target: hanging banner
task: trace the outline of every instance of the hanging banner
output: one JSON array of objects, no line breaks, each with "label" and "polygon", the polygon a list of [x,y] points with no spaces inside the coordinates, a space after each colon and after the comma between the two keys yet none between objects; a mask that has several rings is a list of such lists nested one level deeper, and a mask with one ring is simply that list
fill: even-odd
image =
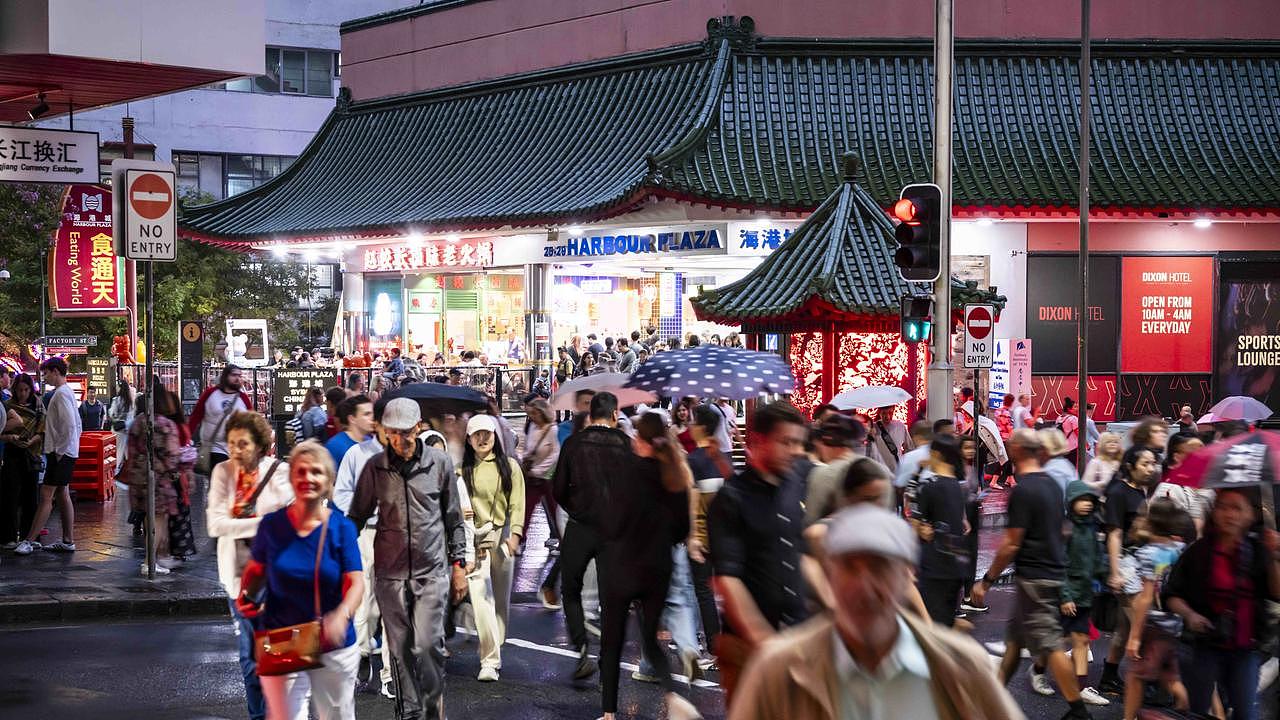
[{"label": "hanging banner", "polygon": [[124,261],[116,256],[112,237],[112,199],[110,190],[94,185],[71,185],[65,194],[62,207],[62,219],[57,229],[49,257],[49,300],[54,317],[105,317],[126,315],[124,277]]},{"label": "hanging banner", "polygon": [[1209,373],[1212,369],[1214,259],[1210,257],[1127,257],[1122,260],[1121,371],[1125,373]]}]

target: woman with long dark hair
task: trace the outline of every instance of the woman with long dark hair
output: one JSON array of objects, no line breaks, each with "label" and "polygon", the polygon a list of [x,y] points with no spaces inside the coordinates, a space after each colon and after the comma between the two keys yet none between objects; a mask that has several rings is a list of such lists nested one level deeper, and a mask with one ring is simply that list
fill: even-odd
[{"label": "woman with long dark hair", "polygon": [[1280,538],[1274,529],[1262,529],[1258,521],[1260,500],[1257,488],[1233,489],[1219,490],[1205,526],[1204,536],[1187,548],[1170,572],[1164,588],[1166,607],[1185,621],[1185,637],[1191,638],[1192,656],[1189,666],[1196,669],[1185,677],[1191,713],[1208,713],[1215,688],[1235,720],[1256,720],[1259,667],[1263,657],[1259,650],[1269,636],[1266,600],[1280,600]]},{"label": "woman with long dark hair", "polygon": [[112,399],[108,408],[108,415],[111,429],[115,435],[117,450],[116,474],[118,474],[123,465],[124,455],[121,451],[127,442],[127,423],[133,417],[134,399],[134,394],[127,380],[122,377],[119,382],[118,392]]},{"label": "woman with long dark hair", "polygon": [[196,554],[195,540],[191,520],[191,491],[193,476],[192,471],[196,458],[196,454],[181,402],[176,393],[161,387],[157,381],[156,413],[169,419],[175,425],[178,435],[178,455],[176,472],[174,477],[176,500],[176,513],[169,516],[169,544],[171,556],[179,561]]},{"label": "woman with long dark hair", "polygon": [[5,403],[7,419],[15,417],[21,420],[21,424],[0,434],[0,441],[4,442],[3,465],[0,469],[0,542],[6,550],[17,546],[18,539],[28,537],[37,507],[37,462],[42,445],[44,417],[39,404],[31,377],[24,373],[17,373],[10,388],[13,397]]},{"label": "woman with long dark hair", "polygon": [[966,537],[968,528],[965,519],[966,492],[963,484],[966,474],[960,439],[949,435],[937,435],[930,445],[929,469],[931,476],[928,482],[922,482],[913,509],[911,520],[922,542],[922,550],[918,586],[931,620],[948,628],[953,624],[965,585],[969,551]]},{"label": "woman with long dark hair", "polygon": [[680,447],[660,414],[650,412],[636,417],[633,447],[637,458],[630,468],[616,468],[617,476],[611,485],[609,506],[614,515],[602,523],[603,548],[598,559],[602,611],[600,664],[604,720],[613,720],[616,712],[621,653],[631,603],[641,603],[641,642],[646,658],[654,665],[654,676],[667,692],[668,718],[699,718],[695,707],[676,693],[676,685],[671,676],[667,652],[657,641],[657,632],[666,601],[673,568],[672,548],[687,539],[690,528],[689,490],[693,481]]},{"label": "woman with long dark hair", "polygon": [[509,457],[501,442],[497,419],[491,415],[480,414],[472,417],[467,423],[467,435],[460,472],[471,500],[475,528],[476,568],[467,576],[480,644],[480,669],[477,679],[483,682],[497,682],[502,663],[501,647],[505,640],[515,554],[524,535],[525,491],[523,474],[517,462]]},{"label": "woman with long dark hair", "polygon": [[[152,471],[155,476],[155,531],[153,539],[157,561],[156,574],[166,574],[183,560],[187,550],[194,554],[194,539],[190,536],[189,499],[186,499],[186,520],[185,531],[173,544],[171,533],[176,530],[182,533],[183,529],[178,517],[184,504],[182,434],[170,416],[177,399],[156,381],[153,388],[156,417],[151,434]],[[125,474],[130,489],[131,505],[136,509],[145,508],[148,486],[146,459],[148,454],[148,419],[146,413],[138,413],[130,427],[128,464]],[[141,570],[145,574],[148,567],[143,563]]]}]

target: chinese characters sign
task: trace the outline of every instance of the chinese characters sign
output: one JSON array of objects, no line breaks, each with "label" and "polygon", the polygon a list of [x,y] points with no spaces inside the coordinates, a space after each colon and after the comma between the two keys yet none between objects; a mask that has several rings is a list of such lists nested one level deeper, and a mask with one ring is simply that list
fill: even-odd
[{"label": "chinese characters sign", "polygon": [[99,149],[97,133],[5,126],[0,126],[0,182],[75,183],[97,180],[99,172]]},{"label": "chinese characters sign", "polygon": [[339,382],[336,371],[331,369],[281,369],[276,371],[274,381],[272,411],[274,416],[294,416],[304,403],[307,393],[311,387],[316,386],[326,389],[337,386]]},{"label": "chinese characters sign", "polygon": [[493,264],[493,241],[486,239],[469,239],[456,242],[423,242],[417,245],[403,244],[372,246],[361,249],[362,267],[364,272],[431,270],[455,268],[482,268]]},{"label": "chinese characters sign", "polygon": [[112,235],[111,192],[101,187],[93,185],[71,185],[64,198],[62,220],[57,230],[49,261],[50,301],[56,316],[102,317],[127,314],[124,298],[124,262],[115,255]]},{"label": "chinese characters sign", "polygon": [[1211,257],[1125,257],[1122,263],[1122,329],[1121,342],[1122,372],[1167,373],[1206,373],[1212,370],[1212,301],[1214,261]]}]

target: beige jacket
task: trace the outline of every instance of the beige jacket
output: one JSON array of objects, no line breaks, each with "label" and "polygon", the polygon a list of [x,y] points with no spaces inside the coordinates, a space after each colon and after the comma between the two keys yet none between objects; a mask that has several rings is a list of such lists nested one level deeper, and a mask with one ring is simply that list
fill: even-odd
[{"label": "beige jacket", "polygon": [[[834,624],[830,615],[822,615],[786,632],[761,647],[752,659],[738,683],[728,720],[838,720],[838,705],[832,642]],[[940,720],[1024,720],[1023,713],[999,681],[986,652],[972,639],[950,630],[924,625],[909,613],[903,613],[902,617],[914,634],[928,662],[934,699]]]},{"label": "beige jacket", "polygon": [[[288,505],[293,499],[293,491],[289,479],[289,464],[282,461],[255,503],[256,515],[250,518],[235,518],[231,515],[237,477],[234,462],[229,460],[216,465],[211,474],[206,516],[207,535],[217,538],[217,559],[219,580],[230,597],[235,598],[239,592],[240,578],[236,572],[236,539],[252,540],[255,536],[262,516]],[[259,462],[259,473],[266,473],[275,461],[276,457],[266,456]]]}]

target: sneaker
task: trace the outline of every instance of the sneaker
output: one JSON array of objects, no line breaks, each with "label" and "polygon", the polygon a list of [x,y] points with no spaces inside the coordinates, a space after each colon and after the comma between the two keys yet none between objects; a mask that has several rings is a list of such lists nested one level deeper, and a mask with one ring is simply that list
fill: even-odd
[{"label": "sneaker", "polygon": [[660,678],[658,676],[649,674],[636,669],[631,675],[631,678],[636,681],[652,684],[656,684],[660,682]]},{"label": "sneaker", "polygon": [[958,609],[954,614],[954,619],[965,619],[968,617],[968,613],[962,609]]},{"label": "sneaker", "polygon": [[481,682],[495,682],[499,680],[499,675],[498,670],[492,667],[482,667],[477,676],[477,680]]},{"label": "sneaker", "polygon": [[1051,696],[1056,693],[1050,684],[1045,673],[1037,673],[1033,664],[1028,671],[1031,687],[1038,694],[1044,696]]},{"label": "sneaker", "polygon": [[718,671],[718,665],[715,657],[705,656],[699,659],[698,662],[699,667],[705,672]]},{"label": "sneaker", "polygon": [[589,656],[587,646],[585,645],[579,649],[579,659],[574,671],[573,676],[574,680],[582,680],[590,677],[598,671],[598,664]]},{"label": "sneaker", "polygon": [[1109,705],[1111,701],[1105,697],[1092,687],[1085,687],[1080,694],[1081,698],[1086,704],[1100,706],[1105,706]]},{"label": "sneaker", "polygon": [[14,554],[23,556],[28,555],[37,550],[43,550],[44,546],[37,541],[33,541],[23,540],[16,545],[14,549]]},{"label": "sneaker", "polygon": [[[1087,660],[1090,664],[1094,662],[1094,656],[1091,646],[1088,650]],[[1073,649],[1069,649],[1064,652],[1067,657],[1072,657]]]},{"label": "sneaker", "polygon": [[542,587],[539,592],[539,596],[542,604],[545,609],[554,611],[562,608],[561,602],[554,588],[550,587]]},{"label": "sneaker", "polygon": [[13,541],[6,543],[0,547],[0,549],[7,550],[13,550],[19,545],[18,541]]},{"label": "sneaker", "polygon": [[167,570],[172,570],[181,566],[185,563],[181,559],[170,557],[163,557],[156,560],[157,568],[164,568]]},{"label": "sneaker", "polygon": [[978,605],[969,598],[965,598],[962,602],[961,607],[963,611],[974,613],[985,613],[989,611],[989,606],[985,604],[981,605]]},{"label": "sneaker", "polygon": [[[166,575],[170,574],[170,570],[162,565],[157,564],[155,571],[156,576]],[[148,576],[148,566],[145,562],[140,565],[140,574],[144,577]]]},{"label": "sneaker", "polygon": [[45,549],[55,552],[63,552],[68,553],[76,551],[76,545],[72,542],[66,542],[65,540],[46,545]]},{"label": "sneaker", "polygon": [[690,651],[682,654],[683,670],[690,684],[703,679],[703,674],[701,666],[699,665],[700,655],[695,651]]},{"label": "sneaker", "polygon": [[[1007,648],[1006,643],[999,641],[993,642],[984,642],[983,646],[990,653],[997,656],[1003,656]],[[1031,657],[1029,650],[1023,648],[1020,652],[1020,658],[1026,659]]]},{"label": "sneaker", "polygon": [[1098,685],[1097,690],[1104,694],[1113,695],[1123,695],[1125,686],[1123,680],[1118,677],[1104,677]]},{"label": "sneaker", "polygon": [[381,695],[388,700],[396,700],[396,696],[391,682],[383,682],[381,689]]},{"label": "sneaker", "polygon": [[681,696],[674,693],[667,693],[667,715],[670,720],[702,720],[702,716],[696,707],[689,701]]}]

